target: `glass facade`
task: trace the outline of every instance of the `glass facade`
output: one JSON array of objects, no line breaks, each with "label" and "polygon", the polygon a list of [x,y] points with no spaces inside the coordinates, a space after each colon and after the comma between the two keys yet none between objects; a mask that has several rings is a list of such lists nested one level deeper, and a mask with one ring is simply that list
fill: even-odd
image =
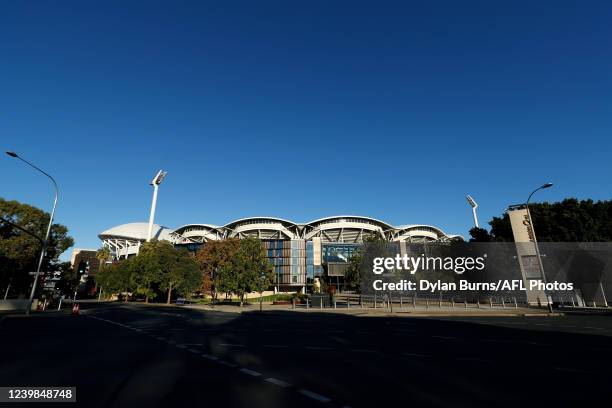
[{"label": "glass facade", "polygon": [[354,252],[359,248],[360,244],[334,243],[322,243],[322,263],[328,263],[330,262],[335,263],[348,263]]},{"label": "glass facade", "polygon": [[275,285],[305,285],[306,281],[306,244],[304,240],[285,240],[265,239],[262,243],[267,255],[269,263],[273,266],[276,278]]}]

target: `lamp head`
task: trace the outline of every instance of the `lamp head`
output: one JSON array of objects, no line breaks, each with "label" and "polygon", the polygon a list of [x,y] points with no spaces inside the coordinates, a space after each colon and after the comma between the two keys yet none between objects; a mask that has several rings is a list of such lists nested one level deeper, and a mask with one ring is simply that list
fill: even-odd
[{"label": "lamp head", "polygon": [[161,183],[164,179],[167,173],[168,172],[162,171],[164,170],[159,170],[159,171],[154,178],[151,183],[151,185],[160,185]]},{"label": "lamp head", "polygon": [[475,201],[471,196],[472,195],[467,195],[466,198],[469,204],[472,208],[474,208],[478,207],[478,205]]},{"label": "lamp head", "polygon": [[17,153],[10,151],[6,151],[6,154],[12,157],[16,158],[18,157]]},{"label": "lamp head", "polygon": [[542,189],[548,188],[553,186],[553,183],[548,182],[541,186]]}]

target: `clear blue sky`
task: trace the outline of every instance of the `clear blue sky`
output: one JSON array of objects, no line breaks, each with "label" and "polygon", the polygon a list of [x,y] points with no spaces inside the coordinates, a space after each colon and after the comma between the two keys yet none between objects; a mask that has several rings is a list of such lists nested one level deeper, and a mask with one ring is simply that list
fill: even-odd
[{"label": "clear blue sky", "polygon": [[[606,1],[427,2],[285,1],[206,2],[42,1],[34,2],[4,2],[0,8],[0,138],[2,150],[15,150],[56,176],[62,191],[56,219],[69,227],[78,247],[100,247],[97,233],[114,225],[147,220],[151,196],[150,179],[160,167],[169,171],[161,190],[156,221],[171,228],[188,223],[222,224],[241,217],[263,215],[306,221],[327,215],[350,214],[373,216],[393,224],[428,223],[465,236],[473,221],[464,194],[471,193],[479,203],[482,222],[502,213],[508,205],[524,201],[531,190],[546,181],[553,181],[556,187],[538,194],[537,199],[551,201],[568,197],[609,199],[612,174],[612,5]],[[0,157],[1,196],[49,209],[52,190],[46,180],[16,160]]]}]

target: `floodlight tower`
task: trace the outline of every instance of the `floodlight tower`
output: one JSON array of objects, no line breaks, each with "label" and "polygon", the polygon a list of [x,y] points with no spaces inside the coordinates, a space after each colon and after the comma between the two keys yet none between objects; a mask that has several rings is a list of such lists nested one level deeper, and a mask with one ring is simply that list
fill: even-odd
[{"label": "floodlight tower", "polygon": [[157,199],[158,191],[159,186],[166,176],[167,172],[160,169],[150,184],[154,188],[152,201],[149,221],[148,228],[147,242],[151,242],[150,241],[152,237],[152,232],[155,212]]},{"label": "floodlight tower", "polygon": [[474,222],[474,226],[477,228],[479,228],[479,226],[476,209],[477,209],[478,205],[472,197],[471,195],[467,195],[466,198],[468,202],[472,209],[473,216]]}]

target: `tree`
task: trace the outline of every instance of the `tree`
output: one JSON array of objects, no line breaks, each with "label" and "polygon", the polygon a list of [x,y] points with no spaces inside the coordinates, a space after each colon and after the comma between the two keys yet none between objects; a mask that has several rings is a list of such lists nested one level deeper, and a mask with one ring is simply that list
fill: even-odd
[{"label": "tree", "polygon": [[[534,203],[529,205],[530,211],[537,237],[539,242],[607,242],[612,241],[612,201],[578,200],[574,198],[569,198],[560,202],[552,203]],[[491,227],[490,235],[494,241],[514,241],[508,214],[504,213],[501,217],[494,217],[489,223]]]},{"label": "tree", "polygon": [[154,285],[158,285],[159,289],[166,292],[166,303],[170,304],[173,290],[184,295],[198,288],[201,283],[201,273],[194,258],[187,250],[181,249],[176,249],[170,242],[154,240],[148,243],[143,244],[137,257],[134,258],[137,266],[135,275],[132,280],[139,285],[141,293],[152,291]]},{"label": "tree", "polygon": [[71,296],[77,289],[80,283],[80,278],[78,274],[74,272],[74,270],[71,266],[70,262],[64,262],[54,265],[57,271],[61,272],[61,277],[55,289],[59,289],[63,294],[67,296]]},{"label": "tree", "polygon": [[163,271],[163,267],[160,262],[157,241],[144,243],[141,248],[138,255],[130,260],[127,264],[127,271],[130,281],[130,285],[133,289],[134,293],[145,297],[145,303],[149,303],[149,299],[156,296],[156,288],[162,278]]},{"label": "tree", "polygon": [[238,250],[235,255],[233,265],[236,279],[234,292],[241,298],[240,305],[242,306],[245,294],[251,292],[260,290],[261,287],[267,288],[272,282],[274,277],[272,268],[268,261],[265,251],[259,239],[250,237],[241,240]]},{"label": "tree", "polygon": [[165,293],[167,303],[171,302],[172,292],[187,294],[194,291],[200,286],[202,278],[198,265],[194,258],[187,250],[175,248],[170,242],[154,240],[143,244],[137,256],[124,260],[105,268],[97,274],[96,281],[99,285],[106,287],[109,292],[119,293],[124,292],[132,292],[144,296],[146,302]]},{"label": "tree", "polygon": [[359,293],[361,292],[361,273],[364,257],[363,253],[363,249],[359,249],[354,251],[349,261],[348,267],[345,273],[345,282],[348,287],[355,290]]},{"label": "tree", "polygon": [[[196,253],[196,260],[202,273],[202,292],[209,293],[213,301],[217,299],[218,293],[221,289],[221,277],[232,280],[231,273],[231,265],[240,244],[238,239],[233,238],[225,240],[205,242]],[[232,291],[235,286],[230,284]]]},{"label": "tree", "polygon": [[[97,283],[106,289],[108,293],[115,293],[120,294],[126,292],[131,292],[131,285],[132,283],[131,274],[133,270],[132,264],[134,257],[111,265],[98,273],[95,278]],[[125,301],[128,302],[128,296],[126,296]]]},{"label": "tree", "polygon": [[488,242],[492,241],[493,237],[491,235],[486,229],[477,227],[473,227],[469,232],[471,237],[469,242]]},{"label": "tree", "polygon": [[[0,221],[0,285],[4,287],[10,282],[12,288],[19,294],[26,295],[31,284],[32,277],[27,273],[36,270],[41,249],[39,240],[7,223]],[[15,201],[8,201],[0,198],[0,217],[22,228],[40,238],[44,238],[50,215],[44,211],[35,207]],[[68,234],[68,229],[60,224],[53,224],[50,233],[48,244],[41,271],[46,272],[57,262],[60,255],[66,250],[73,245],[73,240]]]},{"label": "tree", "polygon": [[167,272],[163,277],[159,288],[167,290],[167,304],[171,304],[171,295],[173,290],[182,295],[186,295],[195,291],[201,286],[202,276],[195,258],[185,249],[174,249],[173,255],[173,262]]},{"label": "tree", "polygon": [[98,259],[99,263],[99,271],[101,271],[106,267],[106,263],[110,261],[111,261],[112,257],[111,250],[107,247],[106,246],[99,248],[96,252],[96,258]]},{"label": "tree", "polygon": [[373,257],[384,256],[388,253],[388,243],[380,233],[371,233],[364,236],[363,240],[364,246],[353,252],[353,253],[349,261],[349,265],[345,273],[345,282],[347,286],[355,290],[360,294],[362,290],[362,284],[364,279],[371,279],[370,274],[363,275],[361,272],[372,266]]}]

